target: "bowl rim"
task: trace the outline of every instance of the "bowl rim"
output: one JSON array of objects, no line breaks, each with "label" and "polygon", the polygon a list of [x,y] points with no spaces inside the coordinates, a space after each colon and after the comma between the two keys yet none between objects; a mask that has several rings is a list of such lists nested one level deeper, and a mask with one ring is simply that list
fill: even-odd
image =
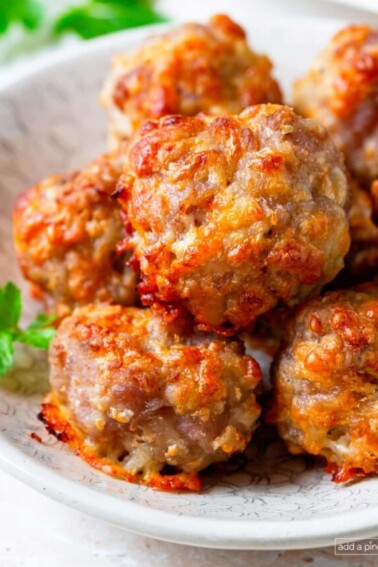
[{"label": "bowl rim", "polygon": [[[304,549],[332,545],[336,537],[361,538],[372,537],[378,533],[378,505],[364,510],[354,510],[316,519],[286,521],[278,520],[229,520],[188,516],[181,516],[174,512],[164,511],[130,501],[124,501],[111,494],[101,493],[71,480],[28,455],[11,443],[2,430],[0,434],[0,468],[31,487],[61,503],[134,533],[172,542],[211,548],[247,550],[252,549],[270,550],[275,549]],[[54,67],[70,64],[76,59],[90,57],[113,46],[117,49],[120,42],[126,47],[157,31],[167,29],[178,21],[161,24],[123,31],[100,38],[60,49],[53,53],[44,55],[2,76],[0,82],[0,97],[9,95],[22,83],[40,74],[44,74]],[[331,29],[346,22],[326,18],[316,21],[300,17],[289,20],[291,25],[301,22],[312,27],[317,26],[323,31],[326,24]],[[268,19],[269,25],[284,25],[282,19]]]},{"label": "bowl rim", "polygon": [[[181,516],[174,512],[164,511],[131,501],[125,501],[109,493],[103,493],[76,482],[53,470],[17,448],[1,435],[0,440],[0,467],[6,472],[34,489],[55,500],[89,515],[134,533],[170,542],[202,547],[240,550],[305,549],[333,545],[335,538],[344,538],[363,539],[376,536],[378,529],[378,508],[350,511],[323,518],[290,521],[254,520],[228,520],[190,516]],[[354,528],[348,529],[348,524]]]}]

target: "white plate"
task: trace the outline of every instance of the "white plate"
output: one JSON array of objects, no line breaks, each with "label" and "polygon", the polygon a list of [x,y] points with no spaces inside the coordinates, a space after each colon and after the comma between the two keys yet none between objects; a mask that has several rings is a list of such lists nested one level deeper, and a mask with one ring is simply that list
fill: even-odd
[{"label": "white plate", "polygon": [[[378,479],[370,479],[346,486],[336,486],[320,468],[309,465],[309,460],[289,457],[281,445],[261,446],[256,456],[237,472],[222,473],[218,478],[207,476],[202,494],[167,494],[113,479],[91,469],[69,450],[47,434],[37,419],[41,389],[47,373],[45,357],[39,353],[33,358],[24,353],[23,367],[18,367],[5,382],[0,394],[0,462],[2,467],[31,486],[64,503],[129,530],[161,539],[201,546],[242,549],[273,549],[313,547],[331,544],[336,536],[370,537],[378,532]],[[63,171],[82,164],[96,155],[105,145],[105,117],[97,104],[97,96],[112,54],[134,48],[149,31],[141,29],[92,42],[33,65],[22,76],[9,78],[0,86],[0,190],[1,194],[0,245],[2,281],[10,279],[22,284],[12,252],[10,214],[14,198],[25,186],[54,171]],[[276,74],[287,89],[294,77],[304,71],[314,55],[341,24],[333,22],[286,21],[251,23],[249,30],[252,44],[272,57],[276,63]],[[31,438],[32,431],[38,433],[45,442],[41,444]],[[36,307],[29,302],[29,311]]]}]

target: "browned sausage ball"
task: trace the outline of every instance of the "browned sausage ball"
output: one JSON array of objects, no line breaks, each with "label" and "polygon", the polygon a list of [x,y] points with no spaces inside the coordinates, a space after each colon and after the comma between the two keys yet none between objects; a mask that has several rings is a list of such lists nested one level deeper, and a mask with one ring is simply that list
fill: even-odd
[{"label": "browned sausage ball", "polygon": [[[190,318],[181,309],[142,309],[103,305],[88,305],[77,310],[61,324],[51,346],[49,359],[52,392],[43,406],[42,417],[61,439],[68,441],[79,454],[97,468],[128,480],[142,482],[161,488],[199,489],[198,472],[210,464],[227,460],[233,453],[244,450],[257,424],[260,412],[255,396],[256,387],[262,378],[258,364],[245,353],[241,342],[193,332]],[[164,475],[166,464],[176,468],[176,474]]]},{"label": "browned sausage ball", "polygon": [[237,113],[250,105],[268,102],[280,103],[282,98],[279,86],[271,75],[272,65],[268,57],[253,52],[246,42],[245,32],[226,15],[213,16],[208,25],[186,24],[164,34],[150,38],[135,53],[117,55],[113,61],[113,69],[102,94],[102,102],[110,111],[113,145],[117,144],[118,139],[133,132],[149,119],[156,119],[168,114],[194,115],[202,111],[212,114]]},{"label": "browned sausage ball", "polygon": [[335,277],[343,265],[343,259],[349,248],[349,231],[345,206],[349,196],[349,187],[342,159],[326,130],[320,124],[300,118],[288,107],[276,105],[259,105],[245,110],[241,115],[216,117],[170,117],[146,125],[131,144],[125,173],[119,184],[118,192],[135,232],[130,242],[140,263],[143,281],[139,288],[144,301],[182,302],[204,327],[220,331],[231,325],[231,330],[248,327],[256,318],[281,302],[292,306],[317,290]]},{"label": "browned sausage ball", "polygon": [[345,259],[346,267],[345,271],[342,275],[344,281],[349,281],[349,288],[352,282],[357,283],[371,279],[378,274],[378,228],[373,220],[373,206],[372,197],[370,193],[360,188],[355,184],[352,184],[351,199],[351,207],[349,213],[349,217],[351,240],[351,247],[349,252]]},{"label": "browned sausage ball", "polygon": [[338,290],[342,288],[349,288],[354,285],[369,281],[378,275],[378,227],[375,223],[375,210],[376,208],[373,190],[369,191],[362,189],[356,182],[351,181],[351,198],[348,216],[350,228],[351,244],[350,250],[345,258],[345,267],[327,288],[333,290]]},{"label": "browned sausage ball", "polygon": [[328,471],[333,472],[335,481],[345,481],[356,476],[378,472],[378,283],[367,284],[341,292],[333,292],[307,303],[300,308],[283,331],[284,342],[275,360],[272,371],[274,399],[268,421],[276,423],[280,433],[292,453],[304,452],[322,456],[328,461]]},{"label": "browned sausage ball", "polygon": [[124,148],[117,152],[102,156],[81,171],[67,175],[53,175],[31,188],[18,198],[14,212],[14,238],[19,263],[25,277],[32,284],[34,295],[45,300],[48,308],[63,317],[76,306],[95,301],[110,301],[129,305],[134,303],[136,279],[135,273],[126,266],[127,256],[116,253],[116,245],[124,236],[120,209],[117,203],[110,195],[114,190],[122,169],[125,153]]},{"label": "browned sausage ball", "polygon": [[330,130],[338,148],[344,152],[347,164],[355,178],[368,186],[378,175],[378,30],[365,25],[346,27],[334,37],[327,48],[319,54],[307,75],[295,83],[294,91],[294,105],[297,111],[305,117],[317,119]]}]

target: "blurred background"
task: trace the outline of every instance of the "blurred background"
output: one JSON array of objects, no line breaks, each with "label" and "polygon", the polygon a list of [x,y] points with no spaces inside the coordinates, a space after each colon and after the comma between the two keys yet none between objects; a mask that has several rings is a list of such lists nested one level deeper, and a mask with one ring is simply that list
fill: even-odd
[{"label": "blurred background", "polygon": [[203,20],[215,12],[228,12],[243,25],[247,25],[248,21],[265,18],[277,19],[281,16],[295,18],[299,17],[314,18],[325,17],[357,22],[361,21],[378,22],[378,0],[216,0],[191,0],[187,2],[175,0],[0,0],[0,65],[3,71],[8,68],[24,64],[29,59],[61,47],[101,36],[106,34],[144,25],[173,20]]}]

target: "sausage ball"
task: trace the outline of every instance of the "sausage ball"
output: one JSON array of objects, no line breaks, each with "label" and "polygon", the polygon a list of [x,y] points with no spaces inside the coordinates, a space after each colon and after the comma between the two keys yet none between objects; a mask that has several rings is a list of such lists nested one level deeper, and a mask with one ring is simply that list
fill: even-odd
[{"label": "sausage ball", "polygon": [[227,460],[234,453],[244,450],[257,424],[261,411],[254,394],[262,376],[258,364],[245,353],[241,342],[193,332],[190,318],[181,309],[172,308],[167,311],[156,307],[152,310],[105,305],[88,305],[77,310],[61,324],[50,348],[49,361],[52,392],[43,405],[42,418],[51,430],[70,444],[82,457],[101,470],[133,482],[141,482],[160,488],[184,488],[196,490],[199,486],[198,472],[211,464]]},{"label": "sausage ball", "polygon": [[345,259],[345,267],[327,288],[333,290],[338,290],[341,288],[347,288],[357,284],[369,281],[378,275],[378,227],[375,223],[376,211],[375,197],[373,191],[374,183],[370,192],[361,188],[354,180],[351,184],[351,196],[350,207],[348,216],[349,220],[351,240],[351,247]]},{"label": "sausage ball", "polygon": [[378,472],[378,282],[364,285],[344,291],[331,293],[306,303],[297,312],[284,329],[282,346],[274,362],[272,371],[273,385],[273,404],[267,420],[276,424],[291,453],[305,452],[323,456],[328,464],[328,471],[332,472],[336,481],[346,481],[356,476]]},{"label": "sausage ball", "polygon": [[118,195],[135,231],[129,242],[139,260],[143,281],[139,288],[146,304],[155,301],[183,303],[204,328],[230,332],[250,326],[256,318],[282,302],[291,306],[318,290],[335,277],[343,265],[343,259],[349,248],[349,229],[345,208],[349,195],[349,186],[342,159],[326,130],[320,124],[300,118],[288,107],[276,105],[258,105],[245,110],[241,115],[216,117],[170,117],[146,124],[130,146],[125,173],[121,178],[118,187]]},{"label": "sausage ball", "polygon": [[66,175],[53,175],[28,190],[18,198],[14,212],[14,240],[19,263],[25,278],[32,283],[32,289],[35,296],[44,300],[49,310],[54,311],[61,317],[66,315],[76,306],[90,302],[107,301],[129,305],[134,303],[135,296],[136,274],[126,266],[127,256],[117,253],[116,245],[124,237],[121,210],[116,201],[111,198],[122,169],[125,153],[124,148],[118,152],[102,156],[81,171]]},{"label": "sausage ball", "polygon": [[378,30],[365,25],[348,27],[339,32],[331,41],[328,47],[317,57],[313,66],[305,77],[296,82],[294,89],[294,105],[297,111],[305,117],[317,119],[330,131],[338,148],[344,152],[347,164],[355,178],[367,186],[378,176]]},{"label": "sausage ball", "polygon": [[351,207],[349,213],[350,232],[352,241],[350,250],[345,260],[346,267],[345,272],[341,274],[342,278],[349,282],[349,286],[353,283],[357,283],[371,279],[378,274],[378,228],[374,222],[373,218],[374,214],[372,198],[370,193],[362,189],[355,184],[352,184],[351,199]]},{"label": "sausage ball", "polygon": [[245,32],[226,15],[217,15],[212,18],[208,25],[186,24],[164,34],[150,38],[133,54],[121,54],[114,58],[112,72],[103,90],[102,103],[109,109],[111,121],[111,135],[114,147],[120,138],[133,132],[149,119],[156,119],[169,114],[194,115],[202,111],[212,114],[237,113],[250,105],[268,102],[280,103],[282,98],[279,86],[271,74],[272,64],[266,56],[253,52],[247,43]]}]

